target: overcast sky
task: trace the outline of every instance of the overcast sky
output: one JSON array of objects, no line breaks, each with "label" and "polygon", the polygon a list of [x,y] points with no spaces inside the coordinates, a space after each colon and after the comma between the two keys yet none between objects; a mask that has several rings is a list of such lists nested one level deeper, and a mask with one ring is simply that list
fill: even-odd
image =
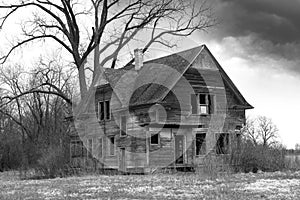
[{"label": "overcast sky", "polygon": [[[191,45],[187,44],[181,47],[185,49],[192,45],[206,44],[216,58],[250,104],[256,108],[247,112],[247,115],[254,117],[258,115],[263,115],[271,118],[278,127],[282,143],[290,148],[294,147],[296,143],[300,143],[300,132],[298,127],[300,108],[300,4],[300,0],[210,0],[208,2],[213,4],[215,13],[219,19],[220,24],[212,29],[207,33],[198,34],[192,38]],[[15,55],[14,60],[21,60],[25,63],[29,56],[33,56],[38,57],[42,47],[38,45],[35,47],[31,47],[29,51],[25,51],[21,54],[20,59]],[[10,24],[9,35],[3,31],[0,33],[1,42],[8,38],[10,34],[15,33],[14,26],[18,26],[12,22],[7,23]]]},{"label": "overcast sky", "polygon": [[197,42],[206,43],[208,47],[212,52],[244,96],[255,109],[247,111],[247,114],[252,117],[259,115],[264,115],[272,119],[279,129],[282,142],[288,147],[293,148],[296,143],[300,143],[299,119],[300,107],[300,4],[300,0],[290,0],[286,1],[278,0],[214,0],[215,12],[219,19],[220,24],[207,34],[199,34],[194,38]]}]

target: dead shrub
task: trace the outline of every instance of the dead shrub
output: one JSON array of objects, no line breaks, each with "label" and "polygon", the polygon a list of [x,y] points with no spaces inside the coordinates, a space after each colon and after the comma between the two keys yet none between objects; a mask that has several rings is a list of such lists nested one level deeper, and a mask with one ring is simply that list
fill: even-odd
[{"label": "dead shrub", "polygon": [[252,172],[256,173],[258,170],[270,172],[283,170],[285,167],[285,163],[284,158],[285,154],[283,149],[279,147],[272,147],[261,145],[255,145],[252,143],[248,141],[247,141],[243,144],[243,148],[239,151],[241,152],[233,152],[232,155],[231,163],[234,167],[236,171],[248,172]]}]

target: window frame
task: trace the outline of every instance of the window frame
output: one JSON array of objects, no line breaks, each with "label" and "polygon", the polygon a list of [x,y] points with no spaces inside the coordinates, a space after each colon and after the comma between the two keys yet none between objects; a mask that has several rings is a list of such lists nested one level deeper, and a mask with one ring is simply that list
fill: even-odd
[{"label": "window frame", "polygon": [[[214,97],[215,95],[208,93],[198,93],[194,94],[191,94],[191,97],[192,98],[196,98],[193,100],[191,99],[191,105],[192,114],[201,115],[209,115],[214,113],[215,107]],[[204,96],[205,102],[203,103],[201,103],[201,95],[206,95]],[[202,109],[200,108],[205,107],[206,111],[207,112],[201,112]],[[192,103],[196,104],[197,105],[192,105],[194,104]],[[193,95],[196,97],[192,97]],[[196,113],[194,112],[196,109]],[[194,108],[193,106],[194,106],[196,107]],[[193,102],[194,101],[196,102]]]},{"label": "window frame", "polygon": [[[110,100],[100,100],[102,101],[98,101],[98,120],[100,121],[111,120],[111,109]],[[101,106],[102,108],[101,104],[103,104],[103,119],[101,115],[100,117],[101,111],[100,113],[101,109]],[[108,111],[107,108],[107,107],[109,107]]]},{"label": "window frame", "polygon": [[[198,97],[197,100],[198,105],[197,103],[198,114],[203,115],[211,114],[209,112],[209,101],[208,99],[209,95],[207,94],[200,93],[196,96]],[[204,101],[206,102],[202,103],[201,102],[201,96],[204,96]],[[203,106],[206,110],[206,112],[202,112],[202,108]]]}]

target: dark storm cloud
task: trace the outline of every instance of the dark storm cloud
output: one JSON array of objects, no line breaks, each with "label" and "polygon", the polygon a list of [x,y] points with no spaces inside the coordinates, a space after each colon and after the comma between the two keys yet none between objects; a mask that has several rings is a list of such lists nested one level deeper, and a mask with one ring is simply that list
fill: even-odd
[{"label": "dark storm cloud", "polygon": [[[223,44],[228,45],[231,51],[237,51],[235,55],[239,54],[239,56],[248,60],[252,58],[254,63],[256,58],[269,59],[273,60],[275,62],[277,61],[278,68],[294,73],[300,74],[300,0],[214,0],[215,4],[215,12],[221,24],[217,26],[210,37],[213,40],[217,40]],[[242,50],[230,48],[233,45],[227,42],[238,43]],[[265,67],[271,67],[266,64]],[[230,40],[227,38],[233,38]]]},{"label": "dark storm cloud", "polygon": [[300,42],[300,0],[218,0],[216,12],[220,19],[221,23],[220,27],[222,30],[220,37],[225,36],[243,36],[254,33],[263,39],[269,40],[275,43],[287,43]]}]

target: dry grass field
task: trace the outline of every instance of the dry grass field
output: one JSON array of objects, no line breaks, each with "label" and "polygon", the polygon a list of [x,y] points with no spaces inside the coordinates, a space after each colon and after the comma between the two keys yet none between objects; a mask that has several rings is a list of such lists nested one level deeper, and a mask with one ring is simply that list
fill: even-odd
[{"label": "dry grass field", "polygon": [[207,179],[197,174],[165,174],[125,176],[119,175],[112,176],[100,175],[62,178],[39,180],[19,180],[16,173],[10,172],[0,173],[0,199],[10,200],[11,199],[56,199],[54,200],[64,199],[130,199],[195,199],[199,200],[204,199],[240,200],[255,199],[274,199],[291,200],[300,199],[300,172],[284,172],[249,174],[241,174],[225,175],[212,179]]}]

